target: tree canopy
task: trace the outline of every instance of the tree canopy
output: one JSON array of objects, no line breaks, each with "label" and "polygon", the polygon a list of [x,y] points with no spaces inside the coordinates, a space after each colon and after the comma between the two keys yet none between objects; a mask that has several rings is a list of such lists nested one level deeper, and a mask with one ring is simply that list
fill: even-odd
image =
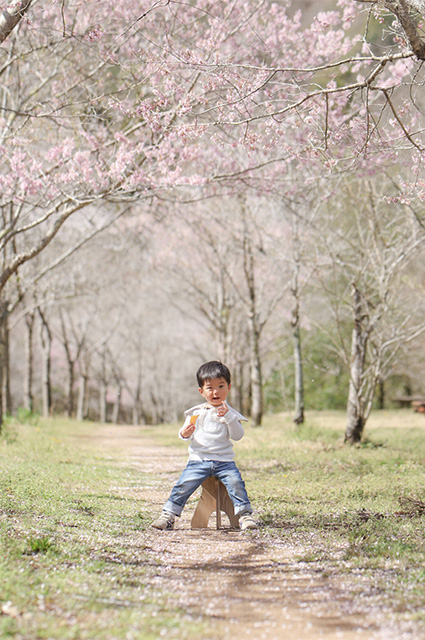
[{"label": "tree canopy", "polygon": [[[360,199],[357,193],[342,201],[349,192],[340,184],[368,185],[374,192],[374,207],[382,211],[393,205],[405,233],[423,234],[422,203],[425,197],[422,88],[424,49],[422,30],[423,3],[418,0],[341,0],[327,3],[325,10],[304,12],[301,4],[254,0],[227,3],[198,0],[190,4],[172,0],[151,2],[47,3],[37,0],[4,4],[0,22],[0,207],[2,216],[0,288],[6,317],[36,298],[34,309],[46,304],[40,283],[102,232],[140,238],[145,252],[148,239],[162,223],[165,235],[173,227],[183,243],[188,216],[206,213],[225,229],[229,215],[236,220],[247,201],[257,212],[261,232],[280,238],[296,304],[296,331],[310,323],[301,317],[303,276],[321,276],[338,263],[331,245],[335,227],[328,228],[329,207],[339,200],[340,217],[334,223],[342,229],[356,220]],[[220,273],[228,278],[238,273],[239,285],[232,289],[232,313],[245,309],[247,338],[250,349],[250,391],[262,385],[261,357],[262,323],[269,307],[272,331],[275,310],[291,291],[283,283],[272,305],[258,308],[258,302],[273,298],[263,294],[264,251],[251,229],[239,254],[242,262]],[[383,222],[372,229],[384,245],[394,237]],[[325,228],[329,229],[323,249],[313,260],[302,247],[318,247]],[[370,240],[359,234],[360,250],[354,259],[359,265]],[[350,287],[347,269],[349,250],[345,248],[343,271]],[[225,317],[212,315],[217,332]],[[62,314],[62,335],[70,335]],[[267,209],[281,214],[267,219]],[[221,343],[229,354],[228,336]],[[370,187],[373,183],[386,185],[383,190]],[[124,380],[125,374],[114,372],[115,379]]]}]

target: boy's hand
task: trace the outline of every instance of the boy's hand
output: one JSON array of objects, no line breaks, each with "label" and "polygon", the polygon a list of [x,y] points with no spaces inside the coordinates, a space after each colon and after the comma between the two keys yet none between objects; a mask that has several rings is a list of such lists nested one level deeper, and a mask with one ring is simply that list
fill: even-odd
[{"label": "boy's hand", "polygon": [[196,428],[196,421],[198,417],[197,415],[192,415],[190,419],[190,423],[181,429],[181,434],[183,438],[189,438],[194,432]]},{"label": "boy's hand", "polygon": [[188,438],[194,433],[196,426],[195,424],[189,424],[187,425],[181,429],[181,436],[184,438]]},{"label": "boy's hand", "polygon": [[220,417],[223,417],[228,411],[228,407],[224,401],[219,407],[218,406],[217,412]]}]

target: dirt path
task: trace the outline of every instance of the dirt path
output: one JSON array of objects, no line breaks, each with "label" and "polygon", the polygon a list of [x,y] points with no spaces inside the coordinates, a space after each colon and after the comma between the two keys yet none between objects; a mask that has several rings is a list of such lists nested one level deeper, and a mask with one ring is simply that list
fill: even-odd
[{"label": "dirt path", "polygon": [[[306,551],[305,543],[294,538],[289,545],[274,539],[261,530],[246,532],[226,530],[190,530],[190,522],[195,504],[192,497],[173,532],[150,530],[143,537],[151,560],[150,565],[155,567],[151,589],[169,594],[169,603],[180,607],[191,619],[213,621],[214,635],[204,636],[199,640],[220,640],[234,635],[262,640],[312,640],[316,638],[350,640],[362,638],[369,640],[419,640],[411,630],[395,624],[390,612],[383,610],[381,599],[361,577],[350,583],[347,578],[322,569],[313,563],[301,563],[294,560]],[[170,447],[160,449],[141,434],[140,427],[99,428],[95,436],[97,450],[102,449],[113,457],[137,468],[148,477],[148,485],[134,491],[134,496],[148,500],[154,513],[160,511],[172,485],[186,462],[186,453]]]}]

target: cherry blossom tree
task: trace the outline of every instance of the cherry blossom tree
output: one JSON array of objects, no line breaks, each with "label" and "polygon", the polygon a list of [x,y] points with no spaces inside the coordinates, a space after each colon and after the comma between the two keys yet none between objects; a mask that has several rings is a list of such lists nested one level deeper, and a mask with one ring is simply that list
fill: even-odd
[{"label": "cherry blossom tree", "polygon": [[[131,2],[80,7],[33,6],[30,22],[22,21],[2,70],[8,80],[3,109],[4,203],[14,207],[11,222],[15,238],[29,226],[16,224],[18,219],[30,214],[32,230],[50,221],[51,226],[7,265],[0,280],[2,286],[21,263],[43,249],[73,212],[91,203],[154,195],[159,190],[183,185],[240,183],[252,185],[286,175],[282,167],[294,160],[332,167],[336,162],[345,167],[364,161],[366,150],[369,155],[396,153],[401,136],[415,148],[415,136],[408,133],[410,115],[396,96],[400,80],[414,71],[415,54],[394,43],[381,58],[349,30],[357,16],[357,2],[340,2],[340,11],[321,13],[305,28],[299,12],[290,18],[279,4],[270,5],[271,21],[262,21],[261,2],[228,7],[203,1],[183,8],[177,2],[153,3],[140,14]],[[43,75],[34,81],[30,69],[42,63]],[[355,77],[355,82],[336,82],[337,77]],[[22,30],[33,50],[23,46]],[[29,79],[16,85],[16,74]],[[5,179],[14,173],[18,180]],[[382,132],[382,121],[389,127]],[[301,41],[309,46],[294,46]]]},{"label": "cherry blossom tree", "polygon": [[4,323],[10,312],[13,289],[21,275],[49,246],[56,247],[59,234],[71,228],[73,219],[106,226],[118,215],[142,216],[152,204],[175,200],[183,189],[187,198],[258,193],[279,192],[290,199],[299,188],[293,173],[307,187],[317,184],[318,176],[331,178],[337,173],[355,171],[370,178],[386,169],[394,175],[394,165],[400,174],[393,200],[405,203],[425,199],[423,121],[420,102],[422,49],[420,20],[422,2],[410,0],[371,2],[339,0],[332,11],[318,11],[307,24],[296,4],[249,0],[241,4],[198,0],[190,5],[175,1],[135,3],[129,0],[115,3],[107,2],[70,5],[65,3],[9,2],[0,22],[0,69],[1,83],[0,122],[0,211],[2,216],[0,292]]}]

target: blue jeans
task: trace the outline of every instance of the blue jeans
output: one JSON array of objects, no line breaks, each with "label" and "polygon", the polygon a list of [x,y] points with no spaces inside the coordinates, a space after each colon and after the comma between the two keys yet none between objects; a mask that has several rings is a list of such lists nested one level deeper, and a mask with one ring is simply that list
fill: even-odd
[{"label": "blue jeans", "polygon": [[180,516],[188,499],[207,477],[217,477],[225,486],[234,506],[235,514],[239,515],[244,512],[252,513],[251,505],[245,488],[245,484],[237,467],[233,461],[220,461],[207,460],[203,461],[189,461],[177,482],[173,488],[169,497],[163,508],[165,510],[175,515]]}]

